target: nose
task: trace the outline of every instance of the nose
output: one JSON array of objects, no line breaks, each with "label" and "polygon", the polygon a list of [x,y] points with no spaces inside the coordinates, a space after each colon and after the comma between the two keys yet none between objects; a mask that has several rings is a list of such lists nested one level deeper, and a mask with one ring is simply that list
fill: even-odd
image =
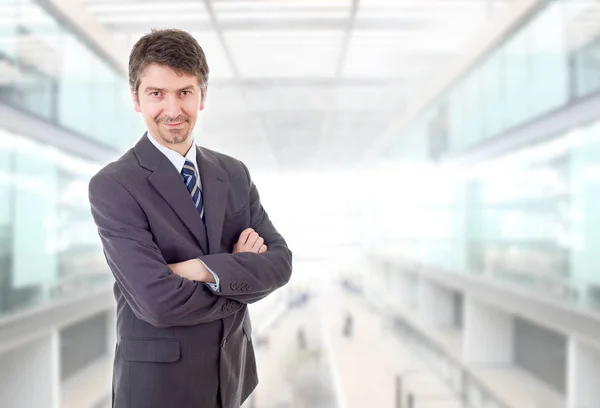
[{"label": "nose", "polygon": [[164,100],[163,114],[169,118],[174,119],[181,115],[181,109],[180,102],[176,95],[169,94]]}]

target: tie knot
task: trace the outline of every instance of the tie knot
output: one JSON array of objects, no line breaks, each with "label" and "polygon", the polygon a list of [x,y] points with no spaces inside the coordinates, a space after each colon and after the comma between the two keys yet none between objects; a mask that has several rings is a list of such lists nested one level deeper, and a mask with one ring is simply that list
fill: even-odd
[{"label": "tie knot", "polygon": [[185,177],[195,177],[196,173],[194,164],[190,161],[186,160],[182,169],[181,174]]},{"label": "tie knot", "polygon": [[192,171],[195,172],[195,165],[190,160],[186,160],[184,164],[184,169],[188,168],[187,169]]}]

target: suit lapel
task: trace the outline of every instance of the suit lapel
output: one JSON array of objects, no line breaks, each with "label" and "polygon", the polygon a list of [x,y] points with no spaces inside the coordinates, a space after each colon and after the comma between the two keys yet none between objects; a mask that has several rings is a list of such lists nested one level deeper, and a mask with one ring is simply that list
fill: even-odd
[{"label": "suit lapel", "polygon": [[228,174],[218,164],[215,158],[209,155],[201,148],[197,146],[197,162],[202,185],[203,196],[205,213],[206,231],[208,238],[208,245],[209,253],[218,253],[221,247],[222,231],[226,207],[228,188]]},{"label": "suit lapel", "polygon": [[[187,189],[180,175],[170,161],[157,149],[152,144],[147,138],[148,136],[144,135],[134,148],[141,166],[153,172],[149,175],[148,180],[162,197],[171,207],[184,224],[195,237],[204,253],[208,254],[208,244],[205,225],[200,217]],[[204,217],[209,217],[206,213]]]},{"label": "suit lapel", "polygon": [[157,190],[162,197],[166,200],[178,216],[197,239],[204,253],[208,254],[207,238],[204,224],[196,208],[184,183],[171,162],[166,159],[162,163],[157,171],[153,173],[149,176],[149,180]]}]

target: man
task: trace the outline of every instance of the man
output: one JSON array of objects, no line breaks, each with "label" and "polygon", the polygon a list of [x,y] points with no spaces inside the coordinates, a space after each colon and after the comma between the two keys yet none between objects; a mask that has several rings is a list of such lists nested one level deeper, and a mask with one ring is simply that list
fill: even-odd
[{"label": "man", "polygon": [[228,156],[195,145],[192,133],[198,114],[205,106],[209,69],[202,49],[188,33],[177,30],[158,30],[144,36],[133,47],[129,61],[129,80],[135,109],[142,114],[148,129],[136,145],[116,161],[106,166],[90,180],[89,197],[93,216],[99,232],[107,262],[115,277],[114,293],[117,304],[117,335],[113,379],[113,408],[238,408],[258,383],[247,305],[262,299],[290,281],[292,256],[285,241],[273,226],[260,202],[258,193],[244,164]]}]

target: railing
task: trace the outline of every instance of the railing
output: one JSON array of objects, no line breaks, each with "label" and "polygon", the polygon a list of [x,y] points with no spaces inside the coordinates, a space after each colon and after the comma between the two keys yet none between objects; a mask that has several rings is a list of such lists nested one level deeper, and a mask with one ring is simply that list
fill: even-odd
[{"label": "railing", "polygon": [[409,346],[417,352],[430,367],[435,374],[439,375],[444,382],[454,391],[465,407],[474,408],[511,408],[496,397],[493,392],[478,380],[475,374],[470,371],[464,364],[451,356],[441,347],[431,340],[428,336],[401,317],[395,317],[394,323],[397,330]]},{"label": "railing", "polygon": [[[431,369],[434,374],[439,376],[444,383],[451,389],[466,408],[514,408],[501,401],[491,390],[478,380],[476,375],[459,360],[451,356],[448,352],[429,337],[426,333],[403,317],[395,314],[387,315],[392,321],[393,327],[407,345],[420,355],[423,360]],[[379,310],[380,306],[366,296],[363,299]],[[412,400],[413,408],[418,407],[417,402],[414,398],[409,398],[408,404]],[[385,310],[394,310],[390,307]]]}]

